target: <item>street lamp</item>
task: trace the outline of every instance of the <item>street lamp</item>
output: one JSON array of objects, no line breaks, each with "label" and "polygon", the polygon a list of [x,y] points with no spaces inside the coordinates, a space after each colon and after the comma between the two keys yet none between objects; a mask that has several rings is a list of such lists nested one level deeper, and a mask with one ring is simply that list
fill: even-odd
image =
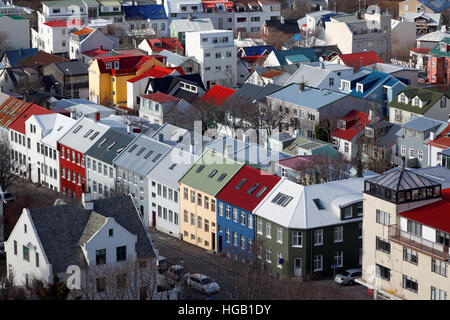
[{"label": "street lamp", "polygon": [[[73,83],[72,79],[70,80],[71,86],[71,98],[75,98],[73,96],[74,91],[73,88]],[[67,68],[65,70],[70,73],[71,78],[73,78],[73,75],[71,71]]]}]

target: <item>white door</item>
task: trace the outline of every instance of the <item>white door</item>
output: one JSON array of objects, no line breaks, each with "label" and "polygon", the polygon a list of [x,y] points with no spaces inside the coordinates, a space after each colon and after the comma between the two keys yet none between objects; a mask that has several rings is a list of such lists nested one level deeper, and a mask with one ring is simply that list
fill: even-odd
[{"label": "white door", "polygon": [[302,275],[302,259],[300,258],[294,258],[294,276],[297,277],[301,277]]}]

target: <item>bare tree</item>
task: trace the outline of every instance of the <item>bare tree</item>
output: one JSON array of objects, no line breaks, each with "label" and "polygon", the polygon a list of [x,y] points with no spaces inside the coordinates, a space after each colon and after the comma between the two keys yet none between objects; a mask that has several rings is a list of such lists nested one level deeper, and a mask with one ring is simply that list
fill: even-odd
[{"label": "bare tree", "polygon": [[198,110],[197,116],[198,116],[197,120],[202,122],[202,133],[209,129],[213,128],[218,129],[219,125],[224,123],[224,118],[225,114],[222,108],[213,104],[212,101],[205,101],[197,97],[191,104]]},{"label": "bare tree", "polygon": [[307,13],[311,12],[311,8],[307,1],[308,0],[294,0],[290,6],[284,6],[282,9],[281,15],[286,18],[289,19],[298,19],[304,17]]},{"label": "bare tree", "polygon": [[0,30],[0,56],[6,50],[8,50],[8,41],[9,35],[5,32],[1,32]]},{"label": "bare tree", "polygon": [[297,183],[303,185],[308,185],[346,179],[350,177],[349,167],[349,163],[340,156],[328,157],[320,155],[314,156],[307,156],[303,159],[299,159],[296,163],[293,169],[295,174],[292,180]]},{"label": "bare tree", "polygon": [[5,191],[13,182],[17,177],[14,171],[17,165],[17,161],[15,160],[13,155],[13,151],[9,142],[6,136],[4,137],[0,137],[0,187]]},{"label": "bare tree", "polygon": [[283,47],[287,44],[288,44],[292,37],[293,36],[284,32],[273,28],[269,28],[267,35],[264,38],[268,44],[269,44],[273,45],[276,50],[282,50]]}]

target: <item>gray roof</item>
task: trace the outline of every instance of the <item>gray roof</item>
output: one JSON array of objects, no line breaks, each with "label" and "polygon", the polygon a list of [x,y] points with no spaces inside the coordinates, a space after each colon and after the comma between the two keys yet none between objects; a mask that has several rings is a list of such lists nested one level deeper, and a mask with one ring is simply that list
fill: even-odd
[{"label": "gray roof", "polygon": [[148,136],[142,134],[138,136],[128,145],[124,151],[113,160],[114,165],[124,168],[140,175],[145,176],[155,167],[157,163],[163,159],[166,154],[170,151],[171,147]]},{"label": "gray roof", "polygon": [[85,211],[80,202],[70,204],[29,209],[31,218],[43,247],[43,249],[55,273],[65,272],[70,265],[77,265],[81,268],[86,267],[87,263],[79,245],[80,240],[84,241],[86,234],[93,232],[86,230],[89,221],[88,229],[94,229],[98,227],[99,217],[95,217],[89,222],[94,211],[96,215],[101,215],[105,217],[113,217],[115,221],[131,233],[137,235],[137,242],[135,247],[138,258],[151,257],[155,256],[151,242],[145,230],[142,222],[130,196],[119,196],[119,197],[95,200],[93,212]]},{"label": "gray roof", "polygon": [[[165,123],[165,124],[152,134],[151,137],[161,142],[171,146],[176,146],[180,148],[185,150],[189,150],[191,142],[191,136],[188,130],[180,127],[175,126],[169,123]],[[160,135],[162,136],[160,141]]]},{"label": "gray roof", "polygon": [[88,69],[87,65],[79,61],[68,61],[70,62],[55,63],[55,64],[62,73],[68,76],[83,75],[87,75],[88,73]]},{"label": "gray roof", "polygon": [[[437,183],[442,185],[442,189],[450,188],[450,169],[440,166],[430,166],[432,167],[418,168],[404,168],[407,170],[414,172],[432,180]],[[387,173],[401,170],[401,167],[396,167],[384,173]]]},{"label": "gray roof", "polygon": [[131,134],[127,134],[113,129],[110,129],[85,153],[90,157],[95,158],[101,161],[111,165],[114,159],[119,153],[123,151],[128,144],[136,137]]},{"label": "gray roof", "polygon": [[380,120],[382,121],[372,122],[366,125],[366,127],[373,128],[377,127],[379,131],[379,132],[383,134],[383,136],[377,140],[378,146],[385,146],[390,147],[396,142],[397,138],[396,134],[401,128],[401,126],[396,124],[391,123],[385,120]]},{"label": "gray roof", "polygon": [[264,86],[260,86],[250,83],[246,83],[242,86],[234,93],[232,97],[240,96],[244,96],[250,98],[250,99],[259,101],[260,100],[265,99],[266,96],[279,89],[283,87],[273,84],[269,84],[263,87]]},{"label": "gray roof", "polygon": [[86,224],[83,232],[78,243],[81,247],[82,246],[87,242],[88,242],[91,237],[106,223],[107,219],[107,218],[102,215],[99,214],[94,211],[92,211],[88,220]]},{"label": "gray roof", "polygon": [[435,186],[439,184],[436,182],[423,176],[409,170],[401,169],[402,170],[393,171],[379,175],[379,176],[367,179],[368,182],[375,184],[384,188],[396,191],[403,191],[413,189]]}]

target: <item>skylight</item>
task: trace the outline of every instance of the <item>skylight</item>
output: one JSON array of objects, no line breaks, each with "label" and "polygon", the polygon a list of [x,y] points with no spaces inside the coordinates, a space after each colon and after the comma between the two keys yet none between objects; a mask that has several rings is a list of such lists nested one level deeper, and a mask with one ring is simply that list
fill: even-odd
[{"label": "skylight", "polygon": [[89,136],[93,131],[92,129],[89,129],[83,137],[85,138]]},{"label": "skylight", "polygon": [[148,159],[153,152],[151,149],[144,157],[144,159]]},{"label": "skylight", "polygon": [[80,125],[72,132],[74,133],[76,133],[84,126]]},{"label": "skylight", "polygon": [[143,151],[147,148],[143,147],[137,152],[136,156],[137,155],[138,156],[143,153]]},{"label": "skylight", "polygon": [[288,196],[288,195],[282,193],[278,193],[271,202],[281,206],[284,207],[286,207],[293,198],[292,196]]},{"label": "skylight", "polygon": [[316,198],[314,199],[313,200],[313,201],[317,208],[320,210],[324,209],[324,207],[321,201],[319,200],[321,199]]},{"label": "skylight", "polygon": [[177,163],[173,163],[169,168],[171,170],[173,170],[175,168],[176,164]]},{"label": "skylight", "polygon": [[94,133],[90,138],[90,140],[94,140],[96,137],[97,135],[98,137],[99,133],[98,131]]},{"label": "skylight", "polygon": [[217,170],[212,170],[210,174],[209,175],[210,179],[211,178],[217,173]]},{"label": "skylight", "polygon": [[261,196],[267,189],[267,187],[265,186],[262,188],[261,189],[256,195],[257,198],[261,197]]},{"label": "skylight", "polygon": [[256,183],[246,192],[249,194],[251,194],[258,188],[259,184],[260,183]]},{"label": "skylight", "polygon": [[205,166],[206,165],[201,164],[203,165],[201,165],[197,168],[196,173],[200,173],[203,169]]},{"label": "skylight", "polygon": [[134,144],[130,149],[128,152],[130,153],[134,151],[137,146],[137,144]]},{"label": "skylight", "polygon": [[244,185],[247,180],[248,179],[244,178],[236,185],[235,189],[238,190]]},{"label": "skylight", "polygon": [[218,179],[218,181],[222,181],[226,176],[228,174],[223,173],[225,174],[220,175]]},{"label": "skylight", "polygon": [[117,143],[115,141],[106,148],[109,150]]},{"label": "skylight", "polygon": [[156,162],[161,156],[161,155],[159,152],[152,161],[152,162]]},{"label": "skylight", "polygon": [[[123,145],[115,152],[118,154],[123,151],[126,146],[127,145]],[[114,143],[113,146],[115,143],[114,141]]]},{"label": "skylight", "polygon": [[98,145],[98,147],[101,147],[107,140],[107,138],[104,138]]}]

